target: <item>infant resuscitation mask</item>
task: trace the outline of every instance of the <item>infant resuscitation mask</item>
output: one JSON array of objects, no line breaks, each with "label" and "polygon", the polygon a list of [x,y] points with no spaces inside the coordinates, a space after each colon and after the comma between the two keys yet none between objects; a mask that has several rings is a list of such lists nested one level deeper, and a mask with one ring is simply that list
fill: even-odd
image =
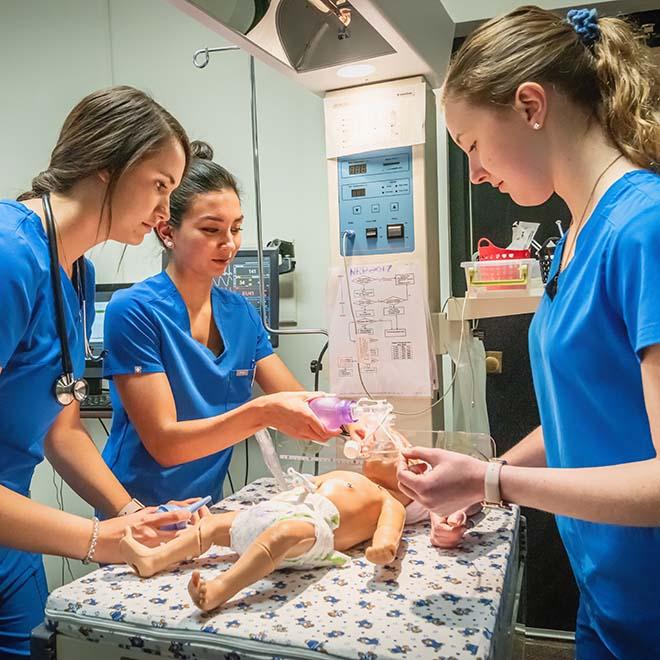
[{"label": "infant resuscitation mask", "polygon": [[356,402],[335,397],[319,397],[309,402],[309,406],[328,429],[338,429],[348,424],[359,422],[365,432],[364,440],[359,441],[352,439],[347,440],[343,449],[344,456],[349,459],[366,458],[375,455],[397,455],[404,443],[394,429],[394,421],[393,406],[385,400],[375,400],[363,398]]},{"label": "infant resuscitation mask", "polygon": [[400,451],[406,444],[394,428],[395,415],[393,413],[393,406],[385,400],[375,400],[364,398],[359,400],[354,404],[353,413],[364,429],[365,437],[360,441],[349,439],[344,446],[344,455],[348,458],[398,458]]},{"label": "infant resuscitation mask", "polygon": [[[345,460],[340,458],[282,455],[284,459],[315,462],[352,463],[357,466],[362,460],[387,462],[397,460],[401,449],[408,445],[394,429],[393,406],[384,400],[361,399],[357,402],[336,397],[319,397],[309,402],[310,407],[324,424],[326,428],[339,430],[343,425],[359,422],[364,432],[364,438],[358,441],[351,438],[345,442],[343,449]],[[290,478],[283,469],[268,429],[261,429],[255,435],[266,465],[275,479],[278,490],[286,490],[291,487]]]}]

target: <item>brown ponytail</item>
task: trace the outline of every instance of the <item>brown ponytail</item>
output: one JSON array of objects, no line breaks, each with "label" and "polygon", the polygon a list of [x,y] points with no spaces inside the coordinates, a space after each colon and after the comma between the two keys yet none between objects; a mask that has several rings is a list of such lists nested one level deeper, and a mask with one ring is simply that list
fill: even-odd
[{"label": "brown ponytail", "polygon": [[616,147],[638,166],[660,172],[660,70],[651,61],[650,50],[636,35],[632,27],[622,19],[600,18],[597,23],[601,34],[593,44],[585,44],[566,19],[534,6],[525,6],[484,23],[472,33],[453,58],[444,85],[443,97],[464,98],[476,104],[510,106],[520,84],[531,81],[553,85],[600,123]]},{"label": "brown ponytail", "polygon": [[39,197],[47,192],[57,191],[60,186],[58,184],[57,177],[53,175],[53,173],[48,170],[46,170],[34,177],[31,184],[31,190],[23,193],[17,197],[17,201],[21,201],[32,198]]}]

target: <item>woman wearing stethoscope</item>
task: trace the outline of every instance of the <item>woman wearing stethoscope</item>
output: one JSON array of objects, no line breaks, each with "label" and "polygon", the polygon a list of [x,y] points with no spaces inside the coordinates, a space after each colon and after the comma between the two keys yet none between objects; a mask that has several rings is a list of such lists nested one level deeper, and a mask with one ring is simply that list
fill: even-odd
[{"label": "woman wearing stethoscope", "polygon": [[[91,94],[80,102],[67,117],[47,170],[34,178],[31,191],[20,196],[19,202],[0,201],[0,297],[4,316],[0,333],[0,658],[28,657],[30,631],[42,621],[47,589],[40,553],[104,562],[122,561],[116,547],[126,525],[134,521],[144,539],[153,543],[172,535],[158,527],[189,516],[183,513],[156,514],[149,510],[137,512],[138,504],[109,471],[79,420],[79,404],[86,392],[83,374],[87,334],[93,321],[94,275],[91,264],[82,257],[87,250],[107,238],[130,244],[139,244],[156,223],[168,218],[170,193],[181,179],[190,153],[187,137],[177,121],[144,93],[124,86]],[[45,456],[77,493],[108,517],[128,514],[99,523],[53,509],[28,499],[33,470]]]},{"label": "woman wearing stethoscope", "polygon": [[[170,201],[170,216],[157,223],[156,230],[170,258],[166,271],[115,294],[106,309],[104,338],[110,354],[104,364],[104,374],[110,381],[114,413],[111,433],[102,455],[123,486],[147,504],[207,494],[219,500],[234,445],[266,425],[305,440],[326,441],[331,435],[306,404],[314,395],[305,391],[273,350],[258,313],[242,295],[213,286],[213,279],[223,274],[240,247],[243,216],[236,180],[224,168],[212,161],[212,150],[205,143],[193,142],[190,167]],[[254,379],[267,395],[251,400]]]}]

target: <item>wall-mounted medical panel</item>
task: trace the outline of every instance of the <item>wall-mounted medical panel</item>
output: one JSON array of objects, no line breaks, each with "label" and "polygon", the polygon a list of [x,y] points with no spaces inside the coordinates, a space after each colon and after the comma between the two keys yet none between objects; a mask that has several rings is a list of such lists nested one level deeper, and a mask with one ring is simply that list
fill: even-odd
[{"label": "wall-mounted medical panel", "polygon": [[412,147],[402,147],[337,158],[338,178],[338,198],[340,229],[339,236],[339,251],[342,256],[380,255],[413,252],[415,247],[412,165]]}]

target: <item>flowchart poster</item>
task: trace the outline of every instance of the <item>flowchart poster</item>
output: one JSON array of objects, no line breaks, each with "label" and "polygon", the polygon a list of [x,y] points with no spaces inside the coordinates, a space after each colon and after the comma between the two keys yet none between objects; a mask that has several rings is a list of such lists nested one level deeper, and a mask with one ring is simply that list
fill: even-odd
[{"label": "flowchart poster", "polygon": [[425,290],[417,265],[413,263],[383,263],[352,266],[334,271],[329,303],[330,335],[329,350],[330,372],[330,389],[335,394],[349,396],[365,396],[365,387],[372,395],[418,397],[432,395],[432,387]]}]

